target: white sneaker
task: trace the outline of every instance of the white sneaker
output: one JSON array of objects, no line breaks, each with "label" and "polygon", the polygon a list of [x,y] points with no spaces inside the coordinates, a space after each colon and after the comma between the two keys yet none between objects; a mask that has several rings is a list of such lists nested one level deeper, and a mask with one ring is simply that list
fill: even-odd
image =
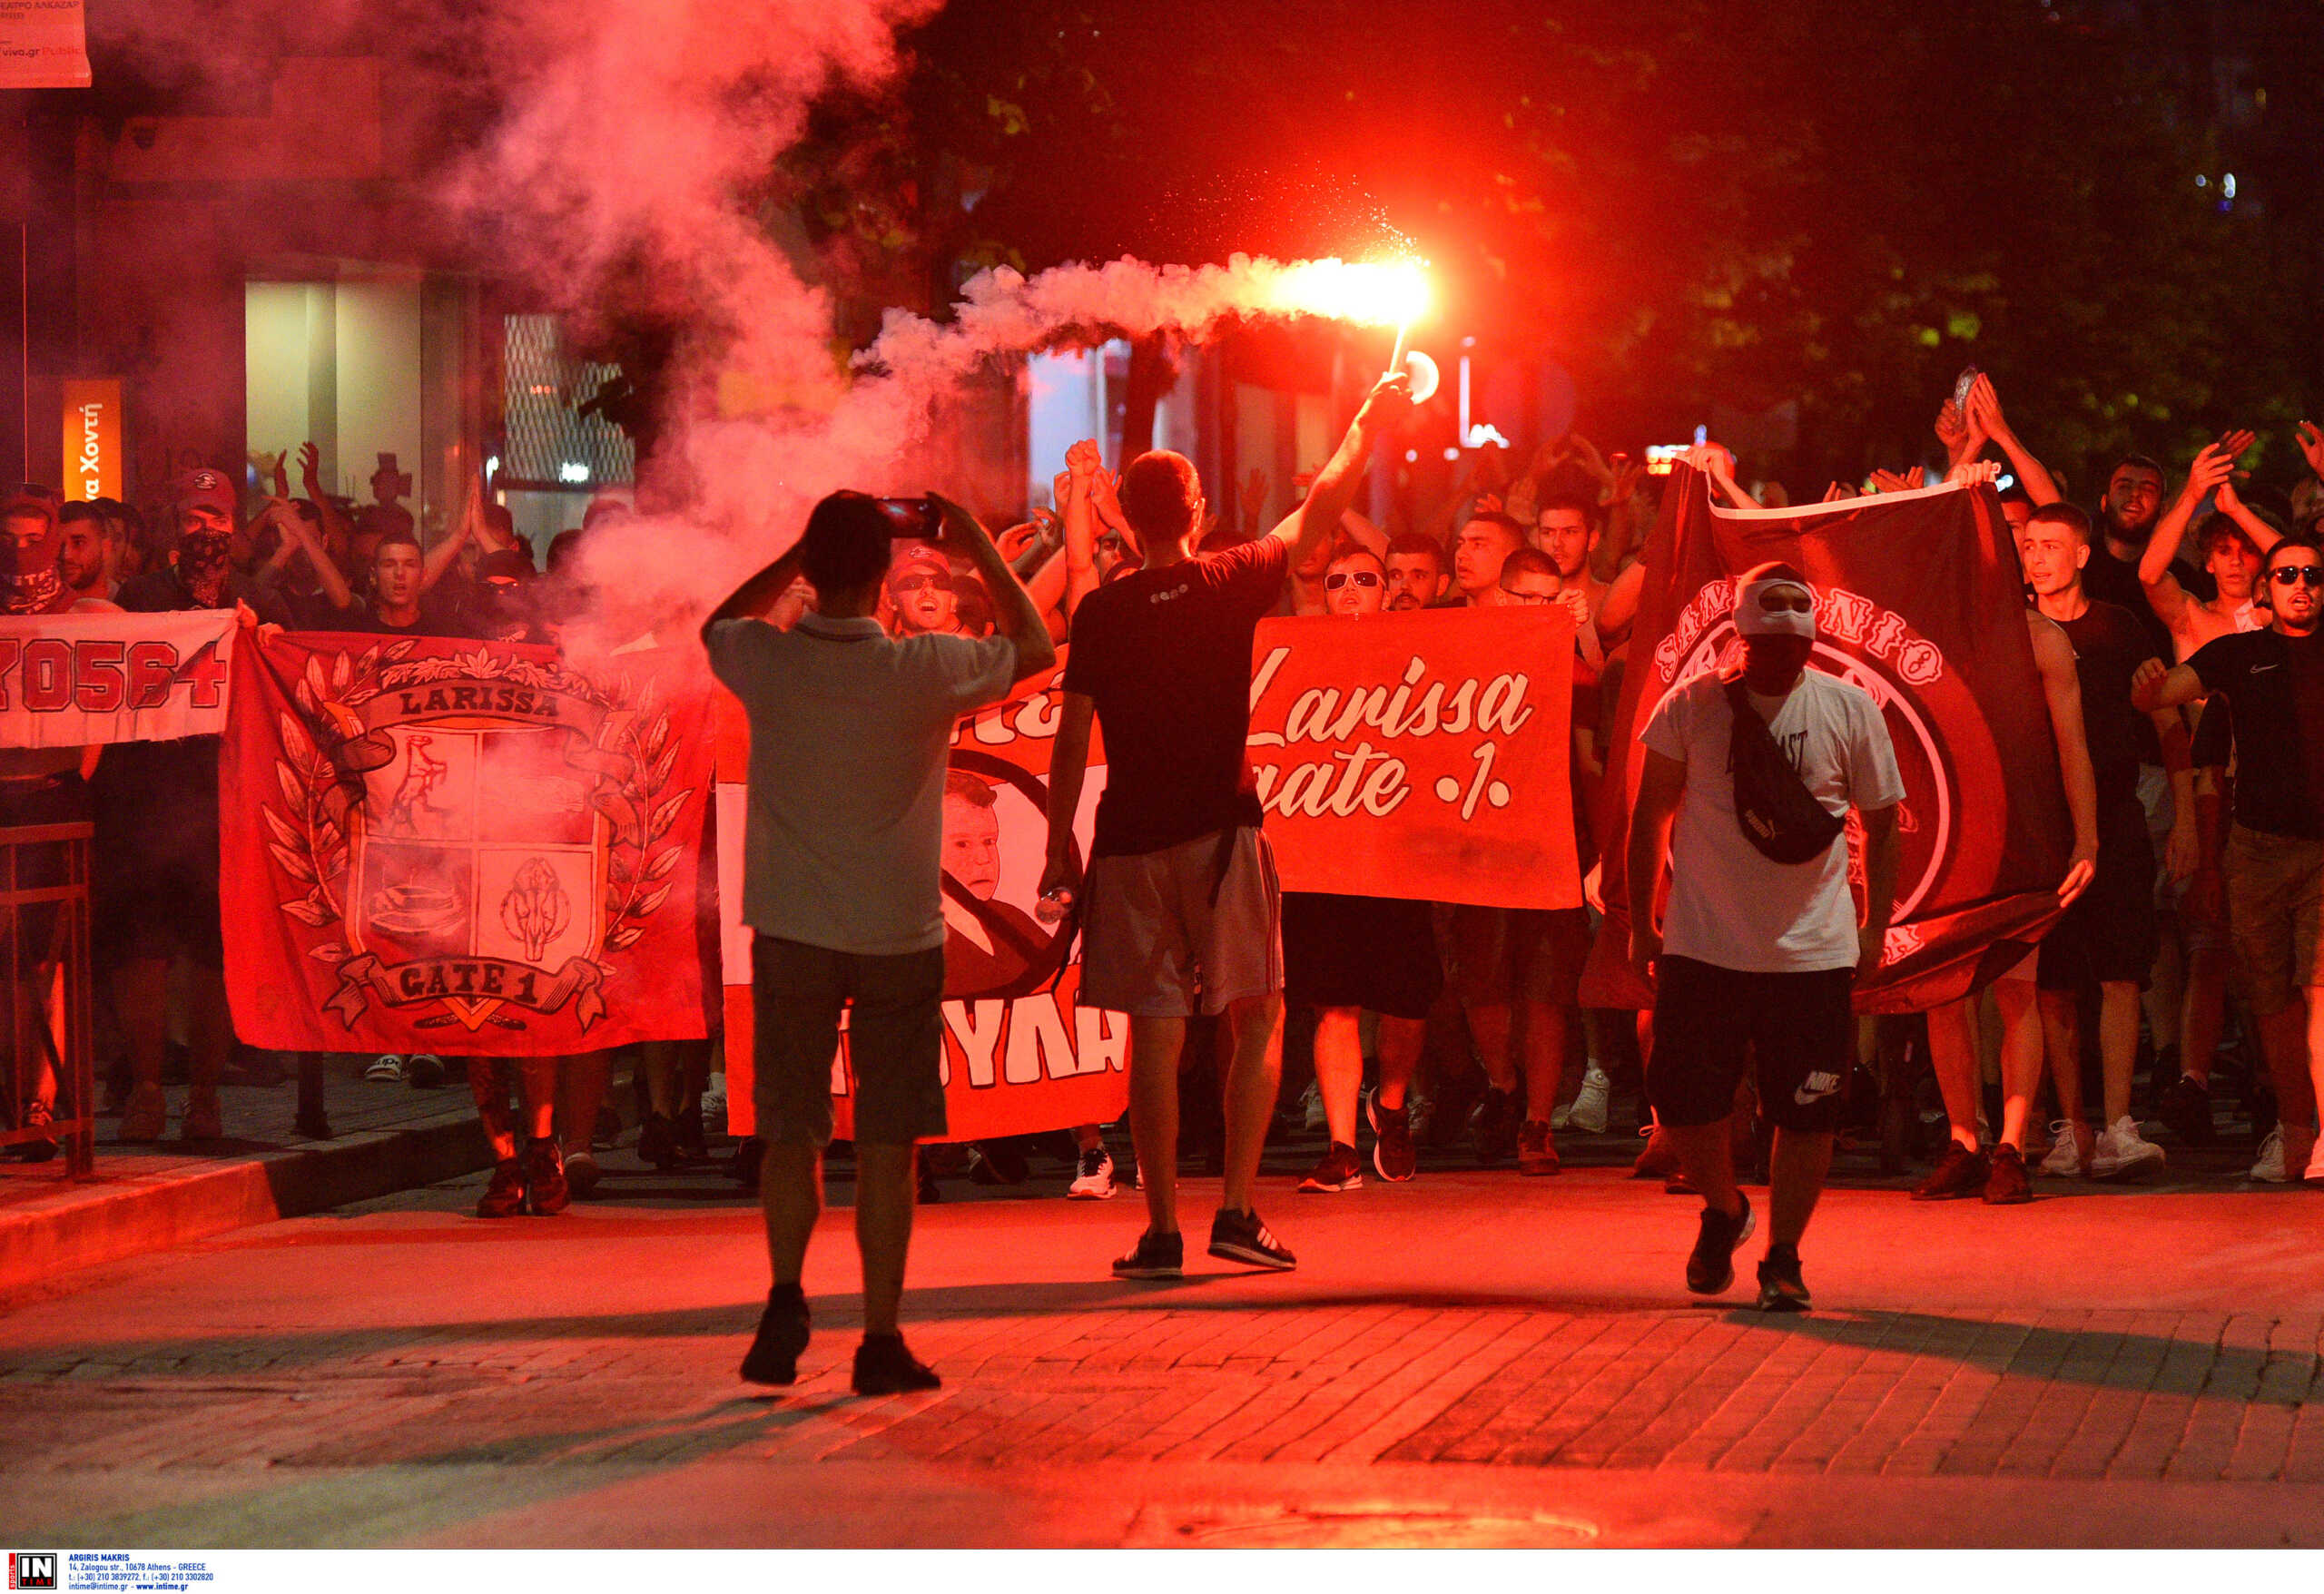
[{"label": "white sneaker", "polygon": [[2164,1150],[2143,1139],[2138,1120],[2126,1114],[2098,1136],[2090,1168],[2092,1177],[2110,1179],[2133,1176],[2165,1161]]},{"label": "white sneaker", "polygon": [[401,1057],[395,1055],[381,1055],[367,1067],[363,1077],[368,1082],[399,1083],[405,1079],[404,1065]]},{"label": "white sneaker", "polygon": [[1095,1200],[1111,1199],[1116,1194],[1115,1166],[1108,1150],[1102,1146],[1082,1149],[1078,1154],[1078,1176],[1068,1189],[1067,1199]]},{"label": "white sneaker", "polygon": [[2247,1176],[2254,1181],[2280,1184],[2288,1182],[2281,1128],[2280,1125],[2271,1129],[2261,1144],[2258,1158]]},{"label": "white sneaker", "polygon": [[1302,1096],[1299,1104],[1305,1129],[1311,1133],[1324,1129],[1327,1125],[1327,1116],[1321,1098],[1319,1082],[1311,1080]]},{"label": "white sneaker", "polygon": [[2051,1127],[2053,1143],[2050,1152],[2040,1165],[2039,1172],[2049,1176],[2079,1177],[2083,1171],[2075,1127],[2067,1120],[2057,1120]]},{"label": "white sneaker", "polygon": [[725,1134],[728,1100],[724,1073],[714,1072],[700,1097],[700,1107],[705,1133],[714,1135]]},{"label": "white sneaker", "polygon": [[1574,1127],[1590,1134],[1602,1133],[1606,1127],[1610,1084],[1610,1077],[1593,1062],[1587,1068],[1581,1087],[1571,1107],[1569,1122]]}]

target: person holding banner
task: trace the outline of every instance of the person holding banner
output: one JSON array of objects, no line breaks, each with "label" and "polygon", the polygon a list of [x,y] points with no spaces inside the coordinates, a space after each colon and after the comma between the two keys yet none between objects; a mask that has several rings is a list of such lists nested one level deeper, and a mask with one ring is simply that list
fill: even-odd
[{"label": "person holding banner", "polygon": [[[1693,1294],[1718,1295],[1734,1282],[1733,1254],[1754,1231],[1757,1215],[1737,1185],[1728,1120],[1748,1058],[1755,1062],[1761,1104],[1777,1128],[1770,1166],[1770,1245],[1758,1271],[1761,1310],[1804,1313],[1811,1304],[1797,1251],[1828,1168],[1844,1083],[1854,1060],[1853,983],[1880,965],[1898,873],[1896,806],[1905,792],[1884,716],[1867,692],[1807,665],[1817,639],[1816,596],[1803,575],[1791,566],[1768,562],[1737,577],[1734,622],[1742,642],[1741,669],[1701,673],[1672,689],[1640,734],[1645,761],[1632,813],[1626,861],[1631,893],[1630,962],[1655,979],[1654,1047],[1645,1077],[1657,1119],[1705,1204],[1685,1280]],[[1851,806],[1861,815],[1867,910],[1860,927],[1850,891],[1846,819]],[[1669,900],[1659,929],[1651,912],[1668,855]]]},{"label": "person holding banner", "polygon": [[[1224,1192],[1208,1245],[1212,1256],[1285,1271],[1296,1260],[1256,1215],[1252,1192],[1279,1081],[1283,978],[1279,890],[1249,757],[1250,667],[1256,625],[1275,608],[1286,576],[1329,543],[1363,481],[1374,440],[1409,410],[1409,384],[1400,372],[1376,383],[1305,500],[1265,536],[1212,554],[1196,554],[1206,504],[1195,466],[1176,452],[1147,452],[1124,469],[1119,501],[1146,553],[1144,568],[1090,593],[1075,614],[1052,764],[1043,897],[1059,904],[1079,890],[1084,949],[1082,1003],[1129,1015],[1132,1130],[1147,1203],[1148,1228],[1112,1268],[1118,1277],[1147,1279],[1181,1276],[1185,1253],[1177,1208],[1177,1081],[1188,1018],[1198,1011],[1226,1016],[1233,1048],[1225,1083]],[[1102,727],[1108,769],[1085,884],[1073,840],[1094,720]]]},{"label": "person holding banner", "polygon": [[[1410,1179],[1417,1167],[1407,1103],[1410,1087],[1422,1054],[1427,1016],[1442,988],[1443,974],[1435,946],[1432,905],[1425,900],[1292,891],[1281,900],[1286,1001],[1320,1009],[1314,1046],[1315,1073],[1328,1132],[1327,1152],[1298,1186],[1305,1193],[1333,1193],[1360,1186],[1364,1177],[1355,1147],[1355,1118],[1362,1082],[1361,1014],[1367,1009],[1378,1015],[1378,1082],[1369,1106],[1375,1172],[1389,1183]],[[1367,549],[1349,545],[1330,565],[1322,582],[1329,615],[1357,619],[1383,613],[1387,582],[1383,560]]]},{"label": "person holding banner", "polygon": [[[94,949],[100,965],[110,969],[134,1081],[119,1131],[123,1143],[157,1141],[165,1127],[166,1109],[161,1077],[167,1039],[168,975],[173,961],[191,967],[192,1085],[182,1128],[186,1139],[215,1139],[223,1132],[216,1088],[233,1041],[223,977],[224,956],[220,904],[218,735],[197,735],[172,741],[123,743],[107,750],[94,782],[96,834],[92,881]],[[123,585],[119,606],[132,612],[240,609],[255,621],[281,625],[290,618],[275,594],[236,569],[239,500],[225,473],[206,467],[189,471],[172,485],[177,540],[165,563]]]},{"label": "person holding banner", "polygon": [[[741,1376],[755,1383],[791,1384],[811,1326],[801,1279],[806,1248],[821,1210],[822,1153],[832,1132],[832,1073],[846,1011],[858,1175],[856,1227],[864,1275],[864,1338],[853,1362],[852,1388],[863,1395],[938,1388],[941,1380],[907,1351],[897,1321],[915,1200],[915,1142],[944,1135],[947,1124],[940,1069],[946,929],[940,884],[948,755],[954,722],[1054,664],[1056,653],[1039,612],[973,516],[940,497],[907,505],[841,491],[817,504],[796,546],[744,584],[711,615],[701,631],[715,674],[743,703],[752,733],[743,913],[756,933],[753,950],[758,1134],[765,1142],[761,1186],[773,1284]],[[886,636],[878,619],[895,526],[940,516],[941,544],[967,553],[994,599],[999,635]],[[764,621],[798,573],[813,584],[820,603],[786,632]]]}]

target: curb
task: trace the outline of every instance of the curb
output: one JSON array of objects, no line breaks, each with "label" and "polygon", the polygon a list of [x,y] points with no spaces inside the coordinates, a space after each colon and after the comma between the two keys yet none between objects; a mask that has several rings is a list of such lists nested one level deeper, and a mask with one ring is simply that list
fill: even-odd
[{"label": "curb", "polygon": [[0,1299],[80,1269],[177,1246],[231,1229],[307,1215],[481,1171],[492,1166],[488,1149],[473,1118],[408,1129],[353,1133],[327,1143],[260,1152],[198,1169],[107,1178],[101,1159],[99,1178],[0,1211]]}]

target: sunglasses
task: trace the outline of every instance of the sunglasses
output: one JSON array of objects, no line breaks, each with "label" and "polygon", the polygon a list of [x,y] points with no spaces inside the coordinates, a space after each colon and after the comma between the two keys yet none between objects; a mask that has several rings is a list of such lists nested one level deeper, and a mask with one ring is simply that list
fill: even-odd
[{"label": "sunglasses", "polygon": [[2288,586],[2298,582],[2311,587],[2324,587],[2324,566],[2313,565],[2302,565],[2295,566],[2278,566],[2270,571],[2270,580],[2276,584]]},{"label": "sunglasses", "polygon": [[893,591],[900,595],[911,595],[931,590],[950,592],[954,588],[950,581],[931,576],[909,576],[894,584]]},{"label": "sunglasses", "polygon": [[1327,591],[1335,591],[1351,585],[1362,589],[1368,589],[1379,586],[1382,583],[1378,574],[1371,571],[1354,571],[1330,574],[1325,576],[1324,585]]}]

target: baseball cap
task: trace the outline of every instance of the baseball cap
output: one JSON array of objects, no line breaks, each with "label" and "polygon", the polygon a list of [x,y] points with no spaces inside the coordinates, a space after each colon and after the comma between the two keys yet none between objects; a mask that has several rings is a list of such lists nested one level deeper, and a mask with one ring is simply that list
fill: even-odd
[{"label": "baseball cap", "polygon": [[953,584],[953,572],[950,562],[940,551],[927,544],[914,543],[901,546],[896,552],[885,579],[891,590],[909,576],[917,574],[936,576],[943,587],[950,588]]},{"label": "baseball cap", "polygon": [[27,490],[20,490],[9,496],[4,504],[0,504],[0,519],[37,518],[44,520],[53,531],[58,521],[57,505],[44,494]]},{"label": "baseball cap", "polygon": [[478,578],[484,581],[522,581],[535,574],[531,560],[525,552],[517,549],[497,549],[486,554],[478,564]]},{"label": "baseball cap", "polygon": [[181,475],[171,486],[172,503],[179,509],[198,507],[213,508],[230,517],[234,515],[239,506],[238,496],[233,486],[222,472],[208,467],[199,467]]}]

